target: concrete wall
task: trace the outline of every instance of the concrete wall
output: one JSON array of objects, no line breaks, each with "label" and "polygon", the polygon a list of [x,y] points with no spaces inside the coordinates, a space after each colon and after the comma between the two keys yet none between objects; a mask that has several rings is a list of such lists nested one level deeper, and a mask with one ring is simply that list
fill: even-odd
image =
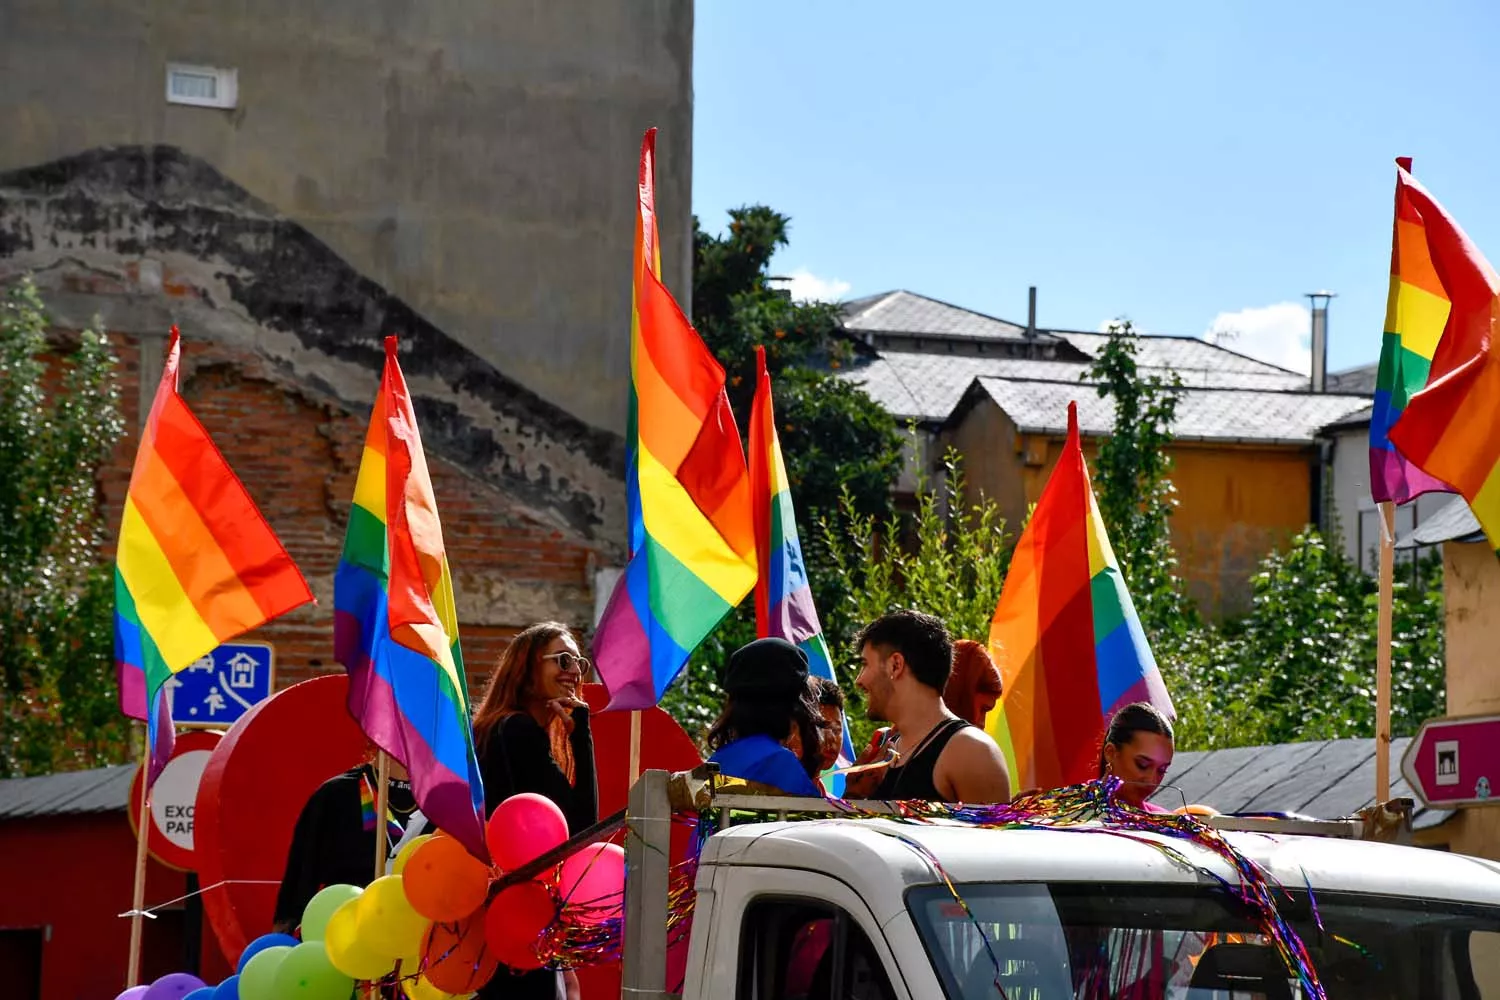
[{"label": "concrete wall", "polygon": [[[1500,714],[1500,671],[1496,671],[1496,650],[1500,643],[1500,563],[1485,543],[1448,543],[1444,544],[1447,714],[1451,716]],[[1447,847],[1456,852],[1500,860],[1500,805],[1464,808],[1440,828],[1448,832]]]},{"label": "concrete wall", "polygon": [[[1178,441],[1171,449],[1178,506],[1171,520],[1172,537],[1188,592],[1204,613],[1214,617],[1246,611],[1251,596],[1249,580],[1260,560],[1307,525],[1310,508],[1310,450],[1292,447],[1259,447]],[[1064,443],[1061,437],[1019,434],[1013,422],[991,400],[982,399],[947,434],[947,439],[964,454],[969,487],[997,500],[1010,526],[1018,531],[1030,504],[1037,502]],[[1092,463],[1098,441],[1084,439],[1084,453]]]},{"label": "concrete wall", "polygon": [[[1369,486],[1368,426],[1339,429],[1332,437],[1333,446],[1329,487],[1331,491],[1332,509],[1339,526],[1345,554],[1372,575],[1378,571],[1379,519]],[[1396,535],[1399,539],[1443,506],[1450,498],[1445,494],[1430,494],[1395,509]],[[1397,552],[1398,563],[1409,563],[1414,556],[1410,550]]]},{"label": "concrete wall", "polygon": [[[690,284],[692,0],[455,0],[418,4],[394,0],[327,0],[317,3],[204,4],[186,0],[13,0],[0,7],[0,173],[115,145],[168,146],[202,159],[280,214],[299,222],[358,270],[516,381],[596,427],[622,432],[628,376],[628,312],[636,162],[642,130],[660,125],[658,206],[667,281],[684,299]],[[168,61],[237,69],[240,101],[233,111],[168,105],[164,97]]]}]

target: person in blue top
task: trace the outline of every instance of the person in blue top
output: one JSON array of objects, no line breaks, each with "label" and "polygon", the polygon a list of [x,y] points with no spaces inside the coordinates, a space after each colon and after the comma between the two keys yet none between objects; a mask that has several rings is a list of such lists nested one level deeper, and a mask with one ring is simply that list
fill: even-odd
[{"label": "person in blue top", "polygon": [[803,650],[781,638],[762,638],[732,653],[723,684],[726,695],[725,707],[705,736],[710,762],[718,763],[722,775],[774,786],[789,795],[823,796],[814,779],[820,760],[821,729],[824,724],[809,683],[807,657]]}]

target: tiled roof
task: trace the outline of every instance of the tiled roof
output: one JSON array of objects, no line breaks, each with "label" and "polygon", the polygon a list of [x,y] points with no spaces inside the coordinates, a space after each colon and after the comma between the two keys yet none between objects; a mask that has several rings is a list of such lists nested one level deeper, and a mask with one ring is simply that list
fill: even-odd
[{"label": "tiled roof", "polygon": [[[1365,397],[1239,389],[1185,389],[1179,402],[1172,434],[1179,440],[1301,444],[1311,442],[1323,426],[1367,404]],[[1113,400],[1100,397],[1092,387],[1063,382],[987,377],[978,378],[977,383],[1023,433],[1065,433],[1068,402],[1077,401],[1080,431],[1086,435],[1108,435],[1113,427]]]},{"label": "tiled roof", "polygon": [[1378,371],[1378,364],[1368,364],[1327,374],[1326,391],[1360,394],[1369,396],[1373,395]]},{"label": "tiled roof", "polygon": [[[1179,372],[1187,382],[1191,373],[1200,372],[1227,375],[1231,373],[1275,380],[1276,384],[1256,385],[1260,388],[1309,389],[1309,377],[1250,357],[1195,337],[1152,335],[1143,335],[1138,340],[1137,364],[1151,368],[1171,368]],[[1091,356],[1097,356],[1108,341],[1108,334],[1067,331],[1049,331]]]},{"label": "tiled roof", "polygon": [[1451,541],[1464,542],[1478,542],[1486,540],[1483,530],[1465,499],[1461,496],[1454,496],[1449,502],[1419,524],[1410,532],[1397,539],[1394,547],[1404,550]]},{"label": "tiled roof", "polygon": [[[1291,813],[1323,819],[1345,818],[1374,803],[1375,745],[1374,739],[1341,739],[1335,740],[1178,753],[1165,785],[1154,797],[1154,801],[1168,809],[1196,803],[1206,804],[1224,813]],[[1400,774],[1399,762],[1410,738],[1392,739],[1392,798],[1416,798],[1412,790]],[[1452,815],[1450,811],[1426,809],[1418,800],[1413,813],[1414,829],[1434,828]]]},{"label": "tiled roof", "polygon": [[[1025,338],[1025,327],[910,292],[898,290],[851,301],[843,307],[843,325],[849,332],[986,340],[1020,340]],[[1047,335],[1041,339],[1053,340],[1053,336]]]},{"label": "tiled roof", "polygon": [[136,767],[130,765],[121,765],[83,771],[59,773],[35,777],[0,780],[0,820],[60,815],[107,812],[125,809]]},{"label": "tiled roof", "polygon": [[[841,376],[861,383],[871,397],[898,418],[934,422],[945,421],[975,378],[985,376],[1040,379],[1064,382],[1080,382],[1088,368],[1086,364],[1063,361],[1044,361],[988,356],[953,355],[910,351],[882,350],[878,357],[862,359],[843,371]],[[1260,370],[1228,370],[1205,367],[1174,369],[1187,387],[1253,388],[1270,390],[1306,388],[1306,379],[1263,365]],[[1142,372],[1165,375],[1167,370],[1143,365]]]}]

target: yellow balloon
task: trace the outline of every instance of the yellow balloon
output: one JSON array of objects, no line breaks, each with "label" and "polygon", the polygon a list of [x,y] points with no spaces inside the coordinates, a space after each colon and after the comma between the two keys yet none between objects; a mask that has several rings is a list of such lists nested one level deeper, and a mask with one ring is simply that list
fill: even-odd
[{"label": "yellow balloon", "polygon": [[393,863],[392,874],[401,875],[410,858],[421,845],[432,839],[433,835],[429,834],[423,834],[414,838],[401,849]]},{"label": "yellow balloon", "polygon": [[329,920],[324,939],[330,962],[338,971],[357,980],[376,980],[388,974],[394,966],[394,960],[374,953],[361,942],[358,931],[358,913],[361,896],[340,905]]},{"label": "yellow balloon", "polygon": [[446,993],[432,984],[424,976],[413,979],[403,980],[403,991],[410,1000],[466,1000],[475,994],[458,995]]},{"label": "yellow balloon", "polygon": [[404,893],[402,875],[387,875],[369,884],[359,901],[357,928],[361,944],[370,952],[388,958],[393,962],[400,957],[419,952],[431,922],[412,909]]}]

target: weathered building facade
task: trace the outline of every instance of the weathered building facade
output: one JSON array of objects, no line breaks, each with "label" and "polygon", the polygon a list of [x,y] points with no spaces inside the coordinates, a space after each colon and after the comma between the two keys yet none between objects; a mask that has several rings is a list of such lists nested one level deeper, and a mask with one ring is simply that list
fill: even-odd
[{"label": "weathered building facade", "polygon": [[[319,602],[268,626],[283,685],[331,663],[332,582],[386,334],[396,334],[427,449],[455,577],[469,669],[482,674],[514,630],[542,617],[591,626],[600,571],[620,564],[625,533],[623,432],[629,371],[628,326],[636,160],[642,130],[659,125],[659,199],[666,277],[685,299],[690,277],[691,0],[627,3],[459,1],[426,7],[343,3],[225,9],[180,2],[41,3],[8,4],[1,33],[0,286],[33,274],[64,338],[99,315],[122,360],[123,407],[133,432],[154,388],[166,331],[176,323],[185,338],[181,389],[305,572]],[[116,524],[136,443],[132,432],[105,478],[106,503]]]}]

